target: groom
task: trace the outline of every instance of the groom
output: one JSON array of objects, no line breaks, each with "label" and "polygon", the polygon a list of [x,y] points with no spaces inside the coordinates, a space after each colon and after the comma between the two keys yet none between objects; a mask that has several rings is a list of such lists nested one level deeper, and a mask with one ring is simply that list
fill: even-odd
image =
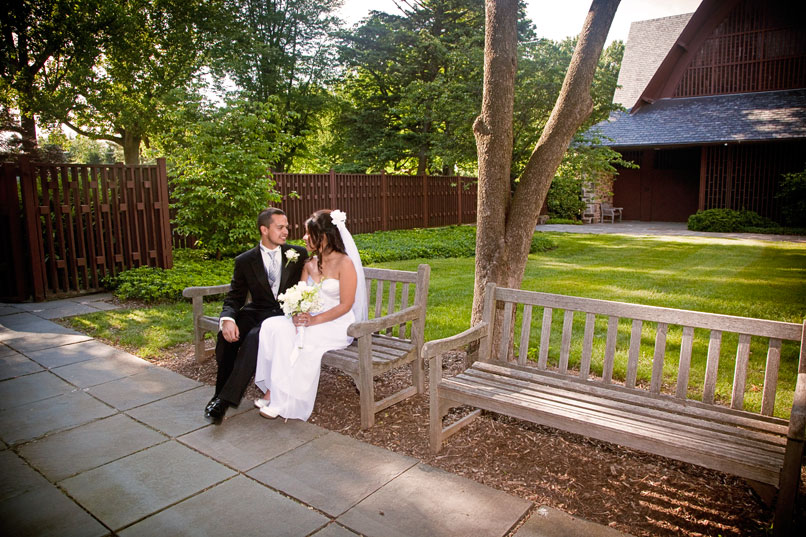
[{"label": "groom", "polygon": [[[267,208],[260,213],[257,222],[261,237],[260,245],[236,257],[230,291],[225,299],[220,317],[220,330],[215,351],[218,366],[215,395],[205,407],[205,416],[220,424],[228,407],[238,405],[249,382],[255,372],[261,323],[266,318],[284,314],[276,297],[298,282],[308,253],[304,247],[285,244],[288,234],[288,221],[284,212],[276,208]],[[251,296],[251,302],[246,303],[248,292]]]}]

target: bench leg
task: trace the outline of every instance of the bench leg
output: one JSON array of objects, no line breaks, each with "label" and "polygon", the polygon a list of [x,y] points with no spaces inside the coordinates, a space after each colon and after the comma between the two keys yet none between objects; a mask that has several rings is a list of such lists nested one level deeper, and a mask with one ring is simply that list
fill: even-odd
[{"label": "bench leg", "polygon": [[374,385],[372,368],[371,343],[371,336],[360,337],[358,341],[359,365],[359,383],[358,387],[360,392],[359,397],[360,403],[361,425],[361,429],[368,429],[374,425],[375,406],[374,393]]},{"label": "bench leg", "polygon": [[801,466],[804,449],[804,441],[788,438],[783,467],[781,473],[780,487],[776,504],[773,528],[775,536],[795,535],[795,529],[793,525],[793,521],[795,502],[799,486]]}]

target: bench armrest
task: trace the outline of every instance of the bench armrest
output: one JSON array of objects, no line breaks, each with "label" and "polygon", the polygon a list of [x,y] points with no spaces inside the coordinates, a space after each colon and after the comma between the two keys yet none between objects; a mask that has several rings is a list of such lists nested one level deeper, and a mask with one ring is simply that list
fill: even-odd
[{"label": "bench armrest", "polygon": [[[440,356],[444,353],[451,350],[455,350],[477,341],[488,335],[488,322],[481,322],[480,323],[456,335],[441,339],[429,341],[423,346],[422,355],[425,360],[437,359],[441,363]],[[430,367],[436,367],[433,362]]]},{"label": "bench armrest", "polygon": [[806,373],[798,373],[797,380],[794,396],[793,404],[790,416],[790,422],[787,437],[794,440],[806,441]]},{"label": "bench armrest", "polygon": [[223,285],[211,286],[198,286],[185,288],[183,291],[183,296],[187,298],[201,297],[227,293],[230,289],[230,284],[221,284]]},{"label": "bench armrest", "polygon": [[405,322],[415,320],[424,314],[424,309],[420,306],[411,306],[394,313],[364,321],[355,322],[348,327],[347,334],[352,337],[356,338],[364,336],[405,323]]}]

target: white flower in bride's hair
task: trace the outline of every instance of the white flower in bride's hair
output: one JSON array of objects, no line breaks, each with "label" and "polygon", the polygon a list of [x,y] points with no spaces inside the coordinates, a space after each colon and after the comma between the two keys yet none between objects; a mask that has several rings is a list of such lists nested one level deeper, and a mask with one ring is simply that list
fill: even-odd
[{"label": "white flower in bride's hair", "polygon": [[345,224],[347,217],[346,213],[345,213],[340,210],[333,210],[330,214],[333,224],[337,226]]},{"label": "white flower in bride's hair", "polygon": [[287,268],[289,264],[297,261],[299,257],[299,253],[295,250],[293,249],[289,249],[285,252],[285,256],[287,260],[285,265]]}]

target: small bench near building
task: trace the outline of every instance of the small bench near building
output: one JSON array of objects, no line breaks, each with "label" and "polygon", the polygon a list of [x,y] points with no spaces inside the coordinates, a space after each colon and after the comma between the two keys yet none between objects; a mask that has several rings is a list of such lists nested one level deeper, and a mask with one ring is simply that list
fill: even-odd
[{"label": "small bench near building", "polygon": [[[791,523],[806,439],[806,325],[607,301],[503,288],[490,284],[486,287],[482,322],[457,336],[425,343],[422,356],[429,361],[430,403],[430,442],[433,451],[438,453],[446,439],[474,419],[483,409],[743,477],[770,503],[777,497],[775,532],[783,535]],[[759,411],[745,410],[745,393],[758,387],[746,384],[751,365],[751,338],[758,356],[760,342],[767,346]],[[782,345],[799,361],[795,393],[777,394]],[[455,349],[469,349],[464,371],[452,377],[443,377],[441,354]],[[697,348],[694,356],[707,356],[703,369],[692,367],[692,352],[696,346],[695,331],[708,337],[707,351]],[[442,422],[450,408],[462,405],[477,407],[465,417],[447,426]],[[728,381],[733,371],[729,406],[717,403],[717,383]],[[667,335],[680,355],[675,374],[668,370]],[[783,401],[793,401],[788,419],[774,416],[776,394]],[[641,361],[641,339],[654,334],[654,354]],[[702,378],[703,392],[695,396],[689,389],[689,378]],[[593,348],[602,359],[601,375],[592,373]],[[638,380],[639,365],[652,371],[648,382]],[[614,369],[624,371],[625,383],[614,382]],[[540,340],[537,345],[530,345],[533,323]],[[578,369],[568,367],[573,347]],[[734,362],[720,372],[719,360]],[[500,330],[495,329],[494,317],[498,316]],[[621,342],[619,336],[620,319],[623,326]]]},{"label": "small bench near building", "polygon": [[[415,394],[424,392],[424,368],[419,353],[423,343],[430,268],[428,264],[421,264],[416,272],[364,267],[370,320],[353,323],[348,329],[348,334],[356,339],[347,349],[328,351],[324,355],[321,363],[341,370],[353,378],[360,393],[361,428],[373,427],[376,413]],[[192,299],[195,353],[198,363],[213,356],[213,350],[206,347],[205,334],[219,332],[219,317],[203,314],[203,298],[229,292],[230,284],[215,286],[186,288],[182,295]],[[375,400],[374,377],[403,366],[410,366],[412,373],[412,384],[378,401]]]}]

